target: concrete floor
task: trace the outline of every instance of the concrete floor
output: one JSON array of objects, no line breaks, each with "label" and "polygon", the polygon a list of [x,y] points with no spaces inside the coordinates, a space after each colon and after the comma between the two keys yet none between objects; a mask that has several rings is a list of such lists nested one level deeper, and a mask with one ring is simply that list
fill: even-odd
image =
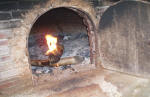
[{"label": "concrete floor", "polygon": [[[149,97],[150,97],[150,80],[148,79],[137,77],[121,73],[104,69],[94,69],[96,70],[91,70],[78,73],[74,74],[72,74],[69,78],[65,78],[60,81],[55,81],[52,86],[52,82],[47,82],[47,84],[43,84],[24,90],[24,91],[17,94],[15,94],[9,97]],[[78,92],[67,92],[71,94],[70,95],[66,94],[66,92],[74,89],[74,87],[84,87],[86,88],[78,89],[78,88],[76,89]],[[80,95],[77,93],[81,93],[79,91],[84,90],[89,89],[88,92],[85,91],[86,96],[83,96],[84,95],[84,91],[82,91],[82,96],[78,96]],[[97,91],[97,87],[100,88],[100,91],[96,92]],[[92,88],[87,88],[90,86],[88,85],[93,85]],[[93,86],[95,87],[96,84],[96,88],[93,89]],[[58,94],[60,95],[55,95]],[[89,96],[88,94],[89,92]]]}]

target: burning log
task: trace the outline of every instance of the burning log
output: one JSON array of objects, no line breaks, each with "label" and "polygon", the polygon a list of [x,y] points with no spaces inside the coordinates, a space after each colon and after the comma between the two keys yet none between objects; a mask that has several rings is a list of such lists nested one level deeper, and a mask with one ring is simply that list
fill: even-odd
[{"label": "burning log", "polygon": [[71,57],[61,58],[57,63],[51,64],[52,63],[48,60],[31,60],[31,65],[36,66],[55,66],[53,67],[62,66],[68,65],[81,63],[84,59],[84,57],[78,56],[73,56],[75,57]]},{"label": "burning log", "polygon": [[44,54],[49,57],[47,60],[31,60],[31,65],[40,66],[61,66],[73,64],[77,64],[83,61],[84,59],[84,58],[80,56],[76,56],[72,57],[61,58],[62,55],[64,50],[64,46],[58,43],[57,42],[57,38],[52,36],[48,34],[48,35],[45,36],[47,42],[48,48],[47,52]]},{"label": "burning log", "polygon": [[57,47],[57,49],[53,51],[53,52],[46,56],[49,56],[49,64],[53,64],[57,63],[60,59],[63,53],[64,49],[64,47],[63,46],[58,44]]},{"label": "burning log", "polygon": [[68,65],[81,63],[84,59],[84,57],[79,56],[75,56],[73,57],[69,57],[63,58],[57,63],[52,65],[55,66],[61,66]]}]

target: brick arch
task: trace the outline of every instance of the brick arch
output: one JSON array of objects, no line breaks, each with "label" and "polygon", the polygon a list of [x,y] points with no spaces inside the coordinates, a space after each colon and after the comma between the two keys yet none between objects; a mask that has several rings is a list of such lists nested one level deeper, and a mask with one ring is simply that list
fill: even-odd
[{"label": "brick arch", "polygon": [[[83,20],[85,24],[87,27],[87,33],[89,37],[90,47],[90,49],[91,57],[90,57],[92,65],[93,64],[95,64],[95,57],[94,59],[95,55],[95,50],[96,52],[95,43],[96,43],[95,40],[96,42],[95,37],[95,33],[94,33],[96,29],[95,30],[95,26],[92,20],[89,16],[88,13],[84,12],[80,9],[79,9],[72,7],[62,6],[64,7],[59,7],[53,8],[43,13],[35,19],[35,20],[32,24],[31,28],[29,29],[33,29],[32,28],[35,23],[40,17],[48,12],[50,12],[52,10],[60,8],[65,8],[77,13],[78,15],[84,19],[85,20]],[[30,34],[29,32],[28,36],[29,38],[29,34]],[[31,33],[31,30],[30,31]]]}]

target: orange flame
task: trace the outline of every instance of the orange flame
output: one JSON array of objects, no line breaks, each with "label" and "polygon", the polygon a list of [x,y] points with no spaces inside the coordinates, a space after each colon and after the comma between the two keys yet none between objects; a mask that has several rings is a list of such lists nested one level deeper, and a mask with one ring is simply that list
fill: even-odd
[{"label": "orange flame", "polygon": [[47,42],[48,48],[49,48],[45,54],[45,55],[49,55],[49,53],[53,53],[54,50],[57,50],[57,38],[52,36],[49,34],[48,33],[45,37]]}]

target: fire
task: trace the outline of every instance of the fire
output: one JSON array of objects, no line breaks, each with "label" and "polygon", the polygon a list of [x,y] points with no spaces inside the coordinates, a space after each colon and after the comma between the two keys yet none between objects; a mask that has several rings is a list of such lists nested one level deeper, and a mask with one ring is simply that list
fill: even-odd
[{"label": "fire", "polygon": [[48,48],[47,53],[46,51],[45,55],[49,55],[49,53],[53,53],[53,51],[57,50],[57,38],[52,36],[49,34],[48,33],[45,37],[47,42]]}]

